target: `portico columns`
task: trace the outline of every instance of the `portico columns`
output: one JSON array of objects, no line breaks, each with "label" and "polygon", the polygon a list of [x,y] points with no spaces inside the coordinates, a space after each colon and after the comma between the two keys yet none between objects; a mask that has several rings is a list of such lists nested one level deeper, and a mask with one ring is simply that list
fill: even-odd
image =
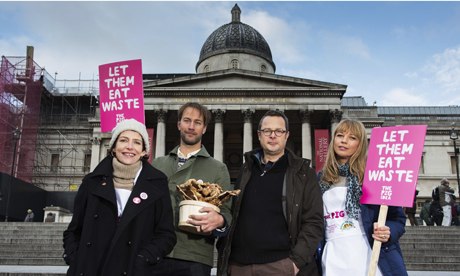
[{"label": "portico columns", "polygon": [[244,120],[243,139],[243,154],[246,152],[250,151],[253,149],[252,140],[253,142],[252,131],[252,119],[254,112],[253,110],[247,109],[242,111],[242,112],[244,116]]},{"label": "portico columns", "polygon": [[165,119],[167,112],[166,110],[156,110],[155,112],[157,119],[156,143],[155,154],[155,158],[160,157],[165,155],[165,140],[166,132]]},{"label": "portico columns", "polygon": [[338,123],[341,121],[343,112],[337,109],[330,111],[331,121],[331,135],[335,134],[334,133],[334,131]]},{"label": "portico columns", "polygon": [[303,110],[302,112],[301,110],[302,128],[302,157],[308,159],[312,160],[312,145],[311,140],[312,142],[311,135],[311,127],[310,123],[311,111],[307,110]]},{"label": "portico columns", "polygon": [[223,162],[223,119],[225,112],[225,110],[218,109],[212,111],[214,115],[215,124],[214,133],[214,157],[215,159]]}]

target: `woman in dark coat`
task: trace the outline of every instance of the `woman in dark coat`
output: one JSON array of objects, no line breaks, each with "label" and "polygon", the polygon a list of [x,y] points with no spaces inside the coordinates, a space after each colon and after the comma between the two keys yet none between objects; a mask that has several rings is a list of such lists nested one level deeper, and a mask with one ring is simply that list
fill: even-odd
[{"label": "woman in dark coat", "polygon": [[152,167],[146,160],[146,155],[149,151],[148,136],[145,126],[134,119],[129,119],[119,123],[114,130],[110,145],[111,154],[101,161],[94,171],[84,178],[76,196],[72,220],[64,234],[64,259],[69,266],[67,275],[90,275],[99,276],[132,275],[138,276],[151,275],[157,263],[172,250],[176,242],[173,224],[173,217],[166,175]]}]

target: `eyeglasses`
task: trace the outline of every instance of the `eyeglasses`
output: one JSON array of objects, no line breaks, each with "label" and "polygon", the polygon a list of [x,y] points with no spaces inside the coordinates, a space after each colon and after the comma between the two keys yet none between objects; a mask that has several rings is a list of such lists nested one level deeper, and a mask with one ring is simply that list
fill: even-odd
[{"label": "eyeglasses", "polygon": [[276,137],[280,137],[287,132],[286,130],[278,129],[274,130],[268,129],[262,129],[258,131],[262,133],[265,134],[263,135],[268,137],[272,135],[272,133],[276,133],[275,134]]}]

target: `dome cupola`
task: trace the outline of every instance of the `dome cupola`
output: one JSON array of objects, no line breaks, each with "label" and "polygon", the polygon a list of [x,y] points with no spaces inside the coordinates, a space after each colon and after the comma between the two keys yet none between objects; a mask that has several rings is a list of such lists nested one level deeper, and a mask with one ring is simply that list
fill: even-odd
[{"label": "dome cupola", "polygon": [[262,35],[252,27],[240,21],[241,11],[237,4],[231,9],[232,20],[231,22],[220,27],[213,32],[206,40],[201,49],[199,60],[196,66],[196,72],[201,73],[232,68],[266,72],[271,73],[275,73],[275,65],[272,59],[270,47]]}]

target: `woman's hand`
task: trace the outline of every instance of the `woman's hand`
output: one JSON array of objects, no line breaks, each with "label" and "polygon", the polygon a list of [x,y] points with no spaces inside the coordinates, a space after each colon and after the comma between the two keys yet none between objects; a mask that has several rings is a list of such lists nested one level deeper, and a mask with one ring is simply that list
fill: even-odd
[{"label": "woman's hand", "polygon": [[378,227],[378,225],[376,221],[373,226],[374,226],[374,230],[372,236],[374,239],[383,243],[387,242],[390,240],[391,234],[390,228],[387,226],[382,226]]}]

